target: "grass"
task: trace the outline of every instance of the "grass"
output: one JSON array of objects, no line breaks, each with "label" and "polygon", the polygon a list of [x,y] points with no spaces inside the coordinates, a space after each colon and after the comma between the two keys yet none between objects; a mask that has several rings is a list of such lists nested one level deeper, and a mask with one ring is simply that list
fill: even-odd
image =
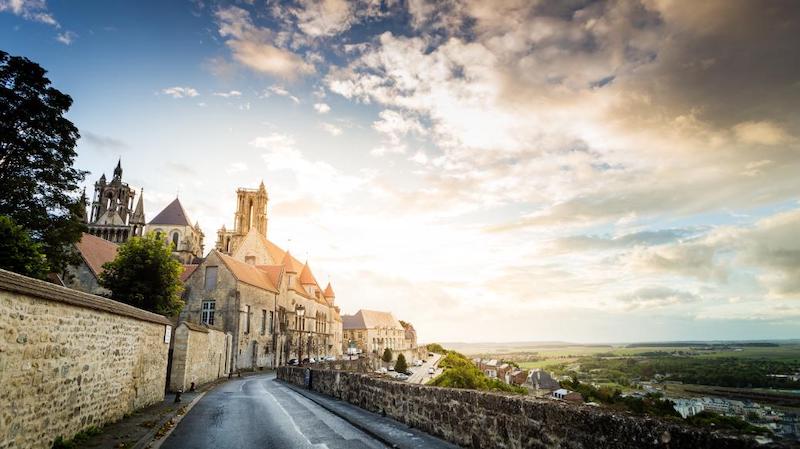
[{"label": "grass", "polygon": [[52,446],[53,449],[75,449],[83,447],[86,442],[92,437],[102,433],[102,427],[92,426],[77,433],[69,440],[64,440],[62,436],[57,437]]}]

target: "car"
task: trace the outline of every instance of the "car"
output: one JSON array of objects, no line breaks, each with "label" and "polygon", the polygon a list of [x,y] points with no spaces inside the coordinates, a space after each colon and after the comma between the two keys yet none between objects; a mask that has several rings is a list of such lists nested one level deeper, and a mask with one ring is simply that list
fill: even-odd
[{"label": "car", "polygon": [[334,356],[328,356],[324,358],[324,361],[333,362],[331,361],[336,361],[336,357]]},{"label": "car", "polygon": [[410,369],[406,370],[403,374],[406,374],[404,375],[410,376],[414,374],[414,371]]},{"label": "car", "polygon": [[309,359],[309,363],[313,364],[317,362],[317,361],[314,357],[310,357]]},{"label": "car", "polygon": [[380,367],[376,372],[380,374],[385,374],[387,373],[387,369],[384,367]]},{"label": "car", "polygon": [[391,366],[388,368],[388,371],[392,371],[392,372],[396,370],[393,368],[395,367]]},{"label": "car", "polygon": [[434,357],[434,354],[432,353],[428,353],[428,357]]},{"label": "car", "polygon": [[418,359],[414,361],[414,365],[417,366],[421,366],[423,365],[423,361],[419,359]]},{"label": "car", "polygon": [[402,381],[404,381],[408,379],[409,377],[408,375],[401,373],[397,373],[395,377],[395,379]]},{"label": "car", "polygon": [[288,365],[293,366],[297,366],[298,364],[298,360],[293,358],[288,361]]},{"label": "car", "polygon": [[435,370],[436,371],[434,367],[429,367],[428,370],[428,374],[431,375],[435,374]]}]

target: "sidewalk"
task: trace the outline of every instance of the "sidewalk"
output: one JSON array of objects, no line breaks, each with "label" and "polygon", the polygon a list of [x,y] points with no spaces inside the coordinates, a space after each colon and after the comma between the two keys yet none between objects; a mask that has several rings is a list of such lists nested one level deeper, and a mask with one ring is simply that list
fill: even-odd
[{"label": "sidewalk", "polygon": [[[175,403],[175,394],[168,392],[163,402],[136,411],[117,422],[106,424],[97,434],[82,440],[75,447],[99,449],[111,448],[126,449],[141,449],[149,447],[153,440],[169,431],[182,416],[193,402],[200,399],[206,392],[227,381],[227,378],[221,378],[216,381],[198,387],[195,392],[182,392],[180,403]],[[242,373],[242,377],[255,374],[262,374],[262,371],[254,373]],[[233,379],[238,378],[234,375]]]},{"label": "sidewalk", "polygon": [[359,429],[392,448],[405,449],[459,449],[460,447],[416,429],[412,428],[393,419],[367,411],[349,403],[284,382],[279,382]]}]

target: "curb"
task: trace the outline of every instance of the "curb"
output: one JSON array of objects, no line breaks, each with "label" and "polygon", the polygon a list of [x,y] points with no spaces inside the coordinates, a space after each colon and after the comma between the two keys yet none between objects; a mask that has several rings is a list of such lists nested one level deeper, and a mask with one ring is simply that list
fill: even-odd
[{"label": "curb", "polygon": [[[156,435],[161,428],[170,420],[177,416],[179,411],[185,408],[185,412],[175,423],[176,425],[201,398],[205,395],[207,391],[203,391],[195,397],[184,407],[182,407],[167,415],[157,424],[134,444],[131,449],[143,449],[153,442]],[[175,427],[174,425],[165,436],[165,437],[169,435]],[[156,447],[160,446],[160,441],[157,446],[150,446],[152,447]]]},{"label": "curb", "polygon": [[[310,395],[307,395],[303,389],[280,379],[280,382],[307,399],[313,402],[329,412],[343,420],[372,437],[391,448],[396,449],[400,447],[397,443],[391,441],[381,434],[370,429],[369,427],[362,424],[356,420],[350,418],[340,413],[323,402]],[[399,424],[406,425],[401,423]]]}]

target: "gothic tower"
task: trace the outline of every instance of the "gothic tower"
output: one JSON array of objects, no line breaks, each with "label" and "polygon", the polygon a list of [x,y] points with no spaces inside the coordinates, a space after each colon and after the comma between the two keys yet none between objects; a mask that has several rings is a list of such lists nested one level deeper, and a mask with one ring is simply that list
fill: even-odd
[{"label": "gothic tower", "polygon": [[[104,173],[95,184],[95,188],[88,225],[89,233],[115,243],[121,243],[126,241],[134,235],[141,235],[142,227],[136,225],[144,222],[143,210],[137,208],[136,212],[141,214],[140,218],[133,210],[135,191],[127,184],[122,182],[121,159],[114,170],[112,180],[108,183]],[[142,198],[140,197],[138,206],[142,206]]]},{"label": "gothic tower", "polygon": [[252,228],[266,238],[268,222],[267,213],[268,194],[262,180],[258,189],[249,189],[241,188],[237,189],[237,207],[234,217],[234,229],[230,232],[223,226],[218,232],[218,238],[216,244],[216,249],[222,252],[230,254],[234,252],[237,246]]}]

